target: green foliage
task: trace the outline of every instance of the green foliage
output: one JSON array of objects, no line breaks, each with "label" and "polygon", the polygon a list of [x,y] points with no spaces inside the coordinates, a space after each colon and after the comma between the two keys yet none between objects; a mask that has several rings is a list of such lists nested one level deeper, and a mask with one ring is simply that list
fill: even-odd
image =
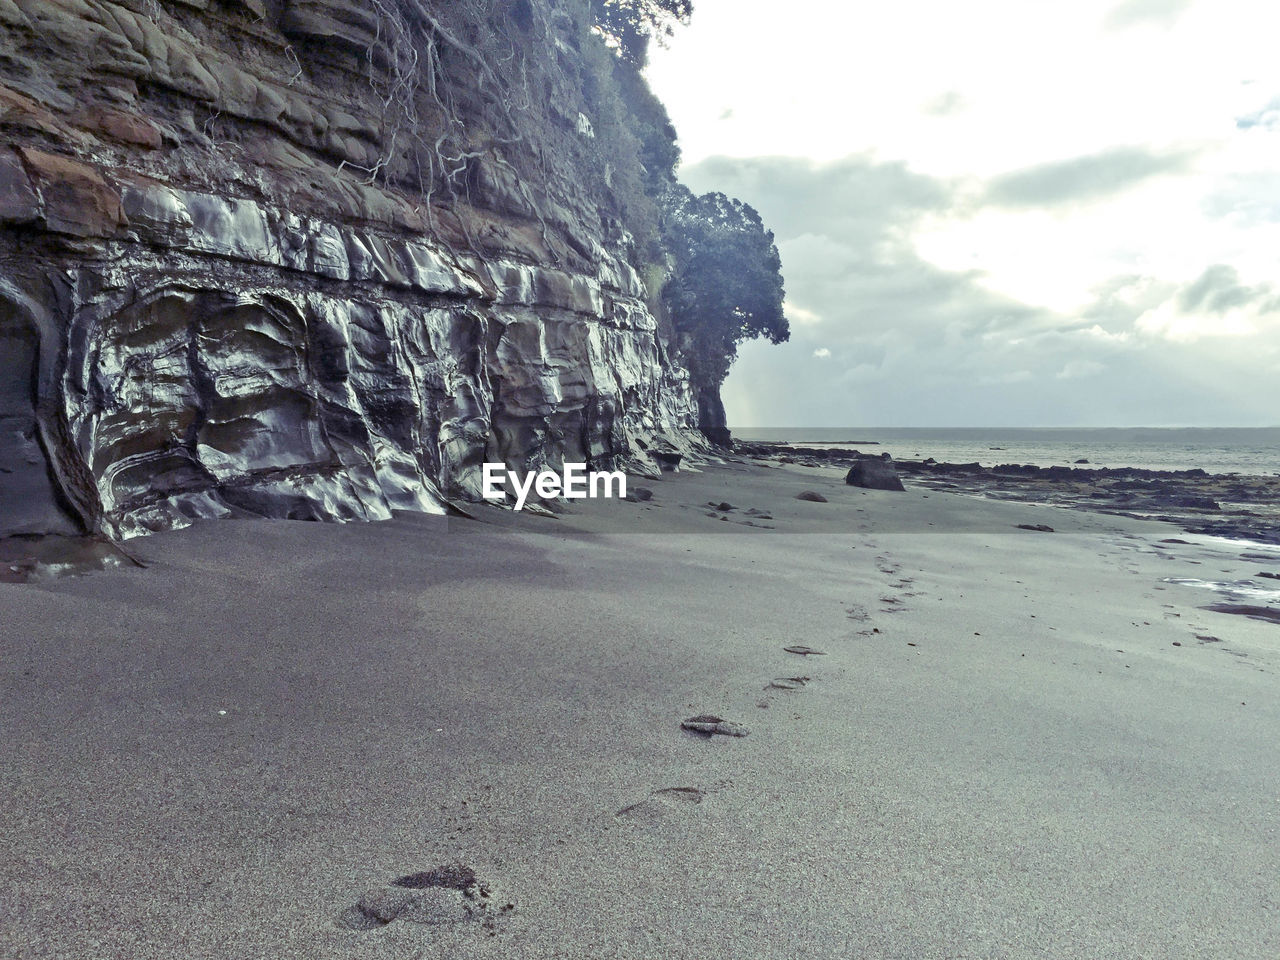
[{"label": "green foliage", "polygon": [[623,61],[617,61],[614,66],[615,81],[621,98],[629,113],[629,124],[639,142],[639,159],[643,166],[646,187],[651,197],[661,197],[671,188],[680,159],[680,151],[677,141],[677,134],[664,105],[653,93],[638,70]]},{"label": "green foliage", "polygon": [[679,184],[670,191],[665,201],[664,240],[674,262],[672,274],[662,293],[670,317],[687,344],[691,370],[700,387],[718,389],[736,356],[738,344],[757,337],[767,337],[774,345],[788,340],[791,332],[783,311],[784,291],[780,259],[772,232],[766,230],[758,213],[750,205],[716,192],[697,197]]},{"label": "green foliage", "polygon": [[591,0],[592,11],[597,28],[621,59],[636,67],[643,67],[647,59],[648,44],[652,37],[661,38],[672,35],[675,25],[688,23],[693,11],[693,0]]},{"label": "green foliage", "polygon": [[620,62],[604,46],[599,37],[587,35],[581,44],[582,66],[582,92],[595,135],[586,148],[597,155],[600,168],[608,171],[605,187],[606,200],[636,242],[636,251],[640,260],[656,260],[662,258],[658,208],[654,197],[661,193],[652,182],[643,157],[647,151],[644,137],[652,133],[636,117],[624,91],[623,83],[632,81],[647,91],[635,68]]}]

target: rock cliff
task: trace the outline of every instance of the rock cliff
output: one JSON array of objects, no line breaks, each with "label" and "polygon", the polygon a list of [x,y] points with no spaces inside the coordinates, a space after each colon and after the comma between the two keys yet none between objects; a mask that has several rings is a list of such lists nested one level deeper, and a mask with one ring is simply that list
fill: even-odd
[{"label": "rock cliff", "polygon": [[120,538],[238,512],[296,519],[378,519],[395,510],[441,511],[447,499],[478,497],[481,462],[500,459],[521,470],[570,460],[655,472],[654,452],[704,450],[687,373],[670,348],[655,289],[662,275],[636,238],[637,205],[626,200],[626,130],[603,112],[583,4],[562,0],[369,0],[0,0],[0,534],[90,531]]}]

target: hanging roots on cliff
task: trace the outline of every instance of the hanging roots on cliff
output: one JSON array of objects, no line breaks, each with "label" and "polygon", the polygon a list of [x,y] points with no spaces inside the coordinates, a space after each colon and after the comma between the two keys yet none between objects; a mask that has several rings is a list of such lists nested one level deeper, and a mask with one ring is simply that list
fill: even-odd
[{"label": "hanging roots on cliff", "polygon": [[[505,13],[503,28],[490,31],[482,40],[485,50],[466,41],[442,22],[426,0],[369,0],[377,18],[377,36],[366,52],[371,83],[383,108],[384,150],[368,168],[344,161],[367,175],[368,182],[390,179],[391,166],[404,146],[430,223],[433,194],[439,186],[448,191],[451,200],[470,199],[467,174],[472,160],[484,157],[509,170],[524,199],[538,219],[545,242],[547,227],[522,175],[495,148],[525,140],[519,116],[532,106],[527,55],[511,38],[513,25]],[[446,48],[465,59],[475,71],[476,90],[499,108],[498,117],[505,130],[488,132],[483,148],[468,142],[468,129],[459,117],[445,68],[444,55]],[[450,13],[470,23],[489,23],[499,5],[492,0],[456,0],[448,5]],[[477,252],[463,222],[462,229],[472,252]],[[542,20],[543,40],[549,32]],[[495,64],[507,74],[501,77]],[[423,123],[427,116],[438,120]]]}]

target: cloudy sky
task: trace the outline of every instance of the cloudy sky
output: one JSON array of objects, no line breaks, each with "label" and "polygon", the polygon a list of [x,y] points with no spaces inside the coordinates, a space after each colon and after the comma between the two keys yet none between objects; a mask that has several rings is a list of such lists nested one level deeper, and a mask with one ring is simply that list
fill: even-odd
[{"label": "cloudy sky", "polygon": [[903,0],[891,4],[836,0],[696,0],[693,24],[651,55],[650,82],[673,116],[685,155],[681,178],[696,191],[720,190],[754,204],[775,233],[784,266],[792,341],[782,346],[746,345],[723,393],[733,426],[977,426],[1280,425],[1280,5],[1251,0]]}]

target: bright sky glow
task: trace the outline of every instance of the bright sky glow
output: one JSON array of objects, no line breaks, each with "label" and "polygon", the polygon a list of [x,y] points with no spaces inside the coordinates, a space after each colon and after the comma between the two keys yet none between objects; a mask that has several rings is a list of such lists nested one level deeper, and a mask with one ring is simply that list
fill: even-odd
[{"label": "bright sky glow", "polygon": [[650,82],[672,114],[685,155],[682,178],[696,190],[721,190],[754,204],[775,232],[783,259],[793,340],[782,347],[747,344],[724,390],[732,425],[1269,425],[1280,423],[1280,55],[1280,6],[1235,0],[1121,0],[1057,3],[1046,0],[905,1],[894,5],[795,0],[783,7],[760,0],[696,0],[693,24],[651,55]]}]

